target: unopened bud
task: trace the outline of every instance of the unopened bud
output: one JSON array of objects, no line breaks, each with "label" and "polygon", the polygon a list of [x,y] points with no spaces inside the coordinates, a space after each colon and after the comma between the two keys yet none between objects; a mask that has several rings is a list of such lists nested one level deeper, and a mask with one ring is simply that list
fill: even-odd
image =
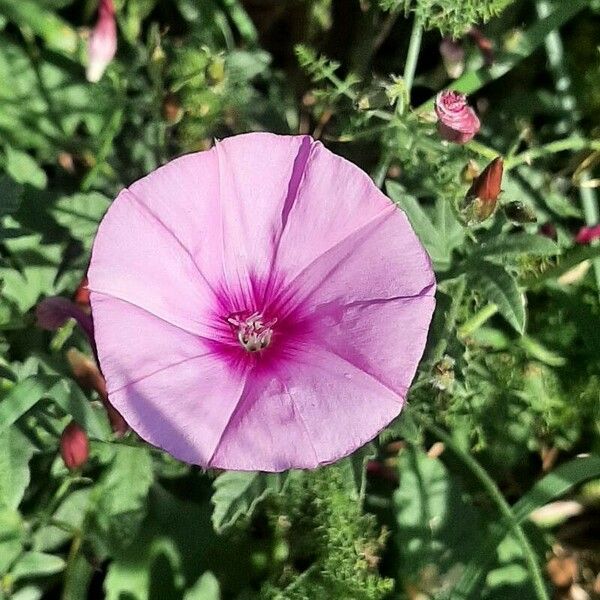
[{"label": "unopened bud", "polygon": [[506,216],[512,221],[517,224],[535,223],[537,220],[535,213],[532,208],[520,201],[514,201],[507,204],[503,207]]},{"label": "unopened bud", "polygon": [[468,222],[481,222],[491,216],[495,210],[498,198],[501,192],[501,188],[503,172],[503,161],[501,157],[497,157],[490,163],[486,167],[480,175],[475,178],[466,195],[464,203],[461,211]]},{"label": "unopened bud", "polygon": [[63,431],[60,441],[60,452],[65,465],[71,471],[76,470],[83,466],[87,461],[89,456],[89,443],[87,433],[73,420]]}]

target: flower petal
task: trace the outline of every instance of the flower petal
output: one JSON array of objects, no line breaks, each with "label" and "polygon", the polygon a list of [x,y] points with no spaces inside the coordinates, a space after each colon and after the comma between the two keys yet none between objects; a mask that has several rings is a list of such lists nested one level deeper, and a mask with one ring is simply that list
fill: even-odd
[{"label": "flower petal", "polygon": [[111,402],[121,413],[131,427],[143,438],[150,443],[164,449],[178,459],[207,467],[223,432],[243,393],[246,377],[246,371],[231,369],[230,365],[214,354],[207,354],[169,367],[130,384],[109,395]]},{"label": "flower petal", "polygon": [[242,409],[235,414],[225,432],[211,461],[211,467],[246,470],[282,471],[289,468],[311,468],[332,462],[348,454],[371,439],[399,413],[403,404],[403,399],[379,381],[332,353],[317,348],[299,351],[292,362],[283,361],[272,371],[255,380],[246,395]]},{"label": "flower petal", "polygon": [[433,294],[435,281],[429,257],[418,240],[403,212],[392,207],[389,211],[384,212],[351,234],[328,251],[317,258],[289,284],[277,301],[294,308],[303,315],[309,315],[314,311],[332,304],[342,306],[361,301],[373,301]]},{"label": "flower petal", "polygon": [[159,371],[209,353],[212,349],[204,338],[197,336],[164,321],[136,306],[109,296],[93,292],[91,296],[94,308],[94,318],[97,329],[96,338],[100,345],[98,355],[109,395],[126,385],[143,379]]},{"label": "flower petal", "polygon": [[317,309],[305,324],[314,343],[328,350],[376,379],[403,397],[410,386],[426,343],[429,326],[435,306],[434,292],[430,289],[426,295],[383,301],[361,301],[346,305],[340,305],[334,302]]},{"label": "flower petal", "polygon": [[215,149],[218,159],[220,182],[220,207],[224,240],[229,240],[224,246],[225,275],[230,285],[229,291],[235,295],[240,293],[246,297],[240,301],[253,299],[256,290],[251,289],[251,283],[265,283],[269,277],[281,230],[287,221],[290,209],[293,205],[302,176],[314,142],[309,136],[280,136],[267,133],[252,133],[233,137],[217,143]]},{"label": "flower petal", "polygon": [[296,200],[292,205],[281,238],[274,268],[279,272],[284,272],[289,279],[297,275],[318,257],[355,232],[366,226],[376,217],[393,211],[393,204],[373,183],[371,179],[355,165],[324,148],[321,143],[315,142],[306,165],[304,176],[300,182]]},{"label": "flower petal", "polygon": [[[112,296],[138,306],[162,319],[187,331],[210,338],[214,328],[213,314],[219,310],[217,297],[200,273],[191,255],[164,221],[153,213],[151,208],[136,194],[124,189],[109,209],[100,226],[94,245],[90,267],[88,273],[90,291]],[[96,319],[96,308],[92,299],[92,312]]]}]

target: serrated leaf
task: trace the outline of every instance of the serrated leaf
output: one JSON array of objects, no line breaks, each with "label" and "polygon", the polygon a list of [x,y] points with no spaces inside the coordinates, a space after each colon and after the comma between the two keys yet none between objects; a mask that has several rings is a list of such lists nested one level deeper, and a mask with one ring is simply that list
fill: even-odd
[{"label": "serrated leaf", "polygon": [[34,448],[27,438],[17,429],[12,428],[0,436],[0,505],[4,505],[9,508],[15,509],[19,506],[30,480],[29,463],[34,452]]},{"label": "serrated leaf", "polygon": [[28,184],[39,189],[45,188],[47,184],[47,177],[44,171],[29,154],[13,148],[7,145],[6,150],[6,170],[13,180],[21,184]]},{"label": "serrated leaf", "polygon": [[560,248],[555,242],[547,237],[526,233],[518,233],[482,243],[474,250],[473,255],[501,257],[510,255],[521,254],[528,254],[542,256],[548,256],[560,254]]},{"label": "serrated leaf", "polygon": [[66,564],[64,559],[58,556],[41,552],[30,551],[23,554],[14,565],[11,570],[10,575],[15,581],[28,578],[51,575],[60,572],[65,568]]},{"label": "serrated leaf", "polygon": [[483,297],[490,303],[497,305],[499,312],[517,332],[523,334],[525,327],[525,298],[518,286],[516,279],[501,266],[487,261],[469,261],[467,275],[472,287],[479,290]]},{"label": "serrated leaf", "polygon": [[417,236],[426,249],[437,271],[447,270],[451,263],[453,250],[461,244],[464,238],[464,229],[456,218],[448,201],[441,198],[437,199],[431,215],[422,207],[416,198],[405,192],[403,188],[396,182],[388,181],[386,185],[387,192],[390,197],[406,214]]},{"label": "serrated leaf", "polygon": [[260,503],[271,494],[282,492],[289,474],[285,473],[270,474],[259,472],[250,472],[228,471],[216,477],[213,485],[214,489],[212,500],[214,507],[212,520],[215,531],[221,533],[233,525],[242,516],[249,517]]}]

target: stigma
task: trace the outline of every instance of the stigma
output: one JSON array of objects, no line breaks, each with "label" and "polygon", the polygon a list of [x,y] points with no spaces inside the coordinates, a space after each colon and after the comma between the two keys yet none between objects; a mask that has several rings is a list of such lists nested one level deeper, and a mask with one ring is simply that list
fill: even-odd
[{"label": "stigma", "polygon": [[261,312],[254,312],[248,316],[246,312],[239,312],[231,315],[226,319],[233,331],[240,345],[247,351],[251,353],[255,353],[266,349],[271,343],[273,335],[273,326],[278,319],[265,320]]}]

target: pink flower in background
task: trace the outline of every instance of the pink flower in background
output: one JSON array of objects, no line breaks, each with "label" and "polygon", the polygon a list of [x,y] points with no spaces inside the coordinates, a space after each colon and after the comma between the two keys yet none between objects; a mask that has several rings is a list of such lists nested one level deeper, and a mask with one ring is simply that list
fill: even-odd
[{"label": "pink flower in background", "polygon": [[435,111],[439,120],[438,123],[438,130],[442,138],[448,141],[460,144],[463,144],[469,141],[476,135],[480,128],[480,122],[473,108],[468,105],[465,95],[449,90],[444,90],[437,95],[435,103]]},{"label": "pink flower in background", "polygon": [[575,242],[579,244],[588,244],[595,240],[600,238],[600,224],[593,226],[585,226],[580,229],[575,238]]},{"label": "pink flower in background", "polygon": [[253,133],[225,139],[210,150],[177,158],[121,192],[104,217],[95,240],[88,277],[98,353],[110,400],[139,435],[182,460],[207,467],[247,470],[281,471],[289,468],[310,468],[337,460],[370,440],[399,413],[423,351],[434,306],[435,281],[428,256],[405,218],[358,167],[335,155],[309,137]]},{"label": "pink flower in background", "polygon": [[115,56],[117,48],[117,32],[113,0],[100,0],[98,12],[98,19],[94,28],[91,33],[88,45],[88,65],[86,71],[86,77],[91,82],[96,82],[100,80],[106,69]]}]

